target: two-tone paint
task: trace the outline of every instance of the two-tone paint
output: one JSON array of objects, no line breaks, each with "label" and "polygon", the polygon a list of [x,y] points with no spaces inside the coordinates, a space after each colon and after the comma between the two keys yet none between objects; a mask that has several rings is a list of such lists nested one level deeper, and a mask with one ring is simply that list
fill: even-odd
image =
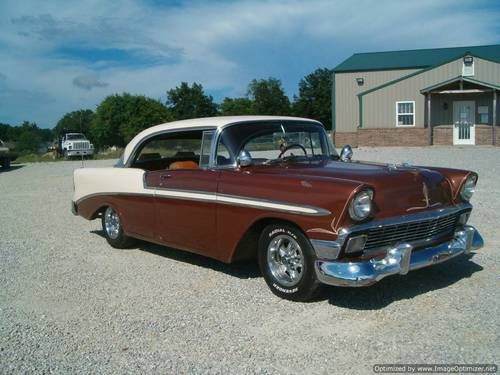
[{"label": "two-tone paint", "polygon": [[370,220],[377,220],[452,207],[460,203],[459,190],[466,177],[473,172],[451,169],[396,166],[359,162],[331,161],[297,165],[286,163],[265,166],[149,171],[127,167],[121,168],[79,169],[75,171],[74,211],[87,219],[95,219],[107,205],[113,207],[120,216],[124,232],[129,236],[193,252],[228,262],[241,258],[245,240],[252,230],[272,220],[282,220],[296,225],[312,240],[335,241],[342,230],[356,224],[347,213],[351,198],[361,189],[370,188],[375,191],[374,202],[375,211]]}]

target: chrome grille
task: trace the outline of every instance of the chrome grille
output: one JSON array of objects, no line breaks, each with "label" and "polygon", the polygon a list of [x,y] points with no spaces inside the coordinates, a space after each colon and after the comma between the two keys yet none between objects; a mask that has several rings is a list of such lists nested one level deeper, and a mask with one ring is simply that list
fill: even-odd
[{"label": "chrome grille", "polygon": [[80,150],[85,149],[89,149],[89,142],[73,142],[73,149]]},{"label": "chrome grille", "polygon": [[455,213],[449,215],[437,218],[413,222],[391,225],[369,229],[366,233],[368,238],[365,246],[365,250],[373,249],[390,246],[399,243],[413,243],[432,238],[436,239],[451,236],[454,232],[456,227],[459,214]]}]

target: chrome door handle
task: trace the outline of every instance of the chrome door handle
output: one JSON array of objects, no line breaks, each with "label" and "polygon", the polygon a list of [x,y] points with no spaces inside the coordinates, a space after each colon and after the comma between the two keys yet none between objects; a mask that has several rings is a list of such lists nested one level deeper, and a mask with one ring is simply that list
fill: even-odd
[{"label": "chrome door handle", "polygon": [[171,174],[162,174],[164,175],[160,175],[160,180],[163,181],[171,177]]}]

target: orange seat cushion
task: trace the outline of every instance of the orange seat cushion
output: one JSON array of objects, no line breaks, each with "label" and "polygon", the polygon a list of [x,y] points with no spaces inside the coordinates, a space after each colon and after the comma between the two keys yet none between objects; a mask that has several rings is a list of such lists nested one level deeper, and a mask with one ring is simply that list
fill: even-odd
[{"label": "orange seat cushion", "polygon": [[170,164],[169,169],[173,170],[178,169],[198,169],[198,165],[196,162],[190,161],[178,161]]}]

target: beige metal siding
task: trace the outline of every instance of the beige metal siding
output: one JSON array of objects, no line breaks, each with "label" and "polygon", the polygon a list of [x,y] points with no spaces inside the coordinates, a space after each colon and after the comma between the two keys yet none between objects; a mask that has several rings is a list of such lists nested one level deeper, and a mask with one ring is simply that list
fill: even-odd
[{"label": "beige metal siding", "polygon": [[[403,70],[394,70],[367,72],[339,73],[335,73],[335,88],[336,86],[335,96],[336,131],[341,132],[352,132],[356,131],[359,124],[359,111],[357,94],[385,83],[402,77],[417,71],[419,69],[405,69]],[[364,78],[364,84],[360,87],[355,80],[359,77]]]},{"label": "beige metal siding", "polygon": [[[463,59],[461,58],[452,62],[445,64],[372,92],[363,96],[363,128],[379,128],[396,127],[396,101],[415,101],[415,127],[423,127],[425,123],[425,96],[419,92],[420,90],[460,76],[462,72]],[[475,76],[469,78],[498,85],[500,84],[500,64],[486,61],[475,57]]]},{"label": "beige metal siding", "polygon": [[500,63],[496,63],[478,58],[474,58],[474,76],[470,78],[472,78],[484,82],[500,86]]}]

